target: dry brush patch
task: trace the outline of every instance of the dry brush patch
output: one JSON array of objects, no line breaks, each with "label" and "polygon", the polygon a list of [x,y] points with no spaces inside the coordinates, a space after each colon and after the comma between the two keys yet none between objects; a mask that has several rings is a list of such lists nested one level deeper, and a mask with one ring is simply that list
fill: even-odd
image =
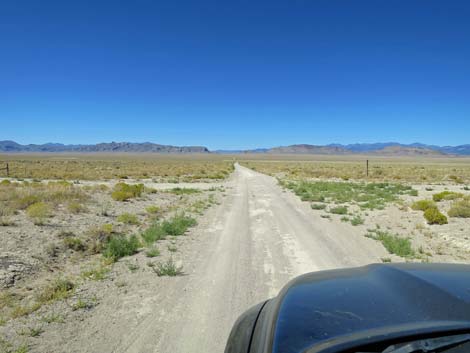
[{"label": "dry brush patch", "polygon": [[[470,158],[435,158],[431,159],[419,158],[393,158],[383,159],[365,156],[361,157],[356,156],[352,157],[323,156],[297,157],[305,160],[282,160],[287,157],[277,156],[271,157],[278,160],[240,160],[240,164],[260,172],[277,177],[292,179],[316,179],[366,180],[377,181],[424,183],[447,182],[458,184],[470,184]],[[365,163],[366,159],[370,159],[369,176],[366,178],[366,168]]]},{"label": "dry brush patch", "polygon": [[226,178],[233,170],[233,163],[217,155],[174,155],[140,154],[54,154],[34,155],[13,154],[0,156],[0,162],[8,162],[10,166],[10,176],[14,178],[86,180],[133,179],[153,179],[157,182],[188,182],[221,180]]}]

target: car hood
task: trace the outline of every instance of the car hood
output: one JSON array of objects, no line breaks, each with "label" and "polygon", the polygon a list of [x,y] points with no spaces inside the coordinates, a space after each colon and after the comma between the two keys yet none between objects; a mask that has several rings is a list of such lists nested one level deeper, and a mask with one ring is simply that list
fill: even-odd
[{"label": "car hood", "polygon": [[380,264],[351,269],[324,271],[303,275],[290,282],[272,302],[276,307],[276,317],[272,332],[272,352],[279,353],[318,352],[338,351],[338,347],[351,348],[351,342],[367,341],[374,337],[386,338],[400,335],[426,332],[470,328],[470,265],[429,264],[402,264],[384,265]]}]

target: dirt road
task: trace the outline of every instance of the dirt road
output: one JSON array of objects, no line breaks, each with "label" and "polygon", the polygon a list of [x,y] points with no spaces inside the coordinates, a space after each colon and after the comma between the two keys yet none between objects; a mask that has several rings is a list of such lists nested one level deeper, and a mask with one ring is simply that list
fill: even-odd
[{"label": "dirt road", "polygon": [[116,338],[114,351],[131,353],[144,352],[166,352],[179,353],[200,352],[211,353],[222,352],[231,327],[237,316],[250,306],[276,294],[279,289],[293,277],[309,271],[359,265],[380,261],[380,257],[386,255],[382,247],[375,242],[357,234],[351,234],[350,227],[332,224],[327,220],[314,216],[308,206],[293,195],[282,190],[274,179],[237,165],[228,190],[229,194],[223,204],[213,209],[199,226],[199,242],[192,244],[192,262],[185,266],[188,275],[168,281],[163,292],[138,324]]}]

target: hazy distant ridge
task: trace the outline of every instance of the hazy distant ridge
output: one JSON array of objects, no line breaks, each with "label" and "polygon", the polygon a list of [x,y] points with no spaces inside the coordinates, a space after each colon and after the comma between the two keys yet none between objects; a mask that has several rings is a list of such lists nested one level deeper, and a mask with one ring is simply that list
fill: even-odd
[{"label": "hazy distant ridge", "polygon": [[366,143],[348,144],[346,145],[340,144],[318,145],[298,144],[286,146],[282,146],[265,149],[238,151],[215,151],[221,153],[255,153],[305,154],[325,154],[330,155],[361,154],[396,155],[430,155],[470,155],[470,144],[455,146],[446,146],[428,145],[419,143],[407,144],[402,144],[394,142],[388,142],[384,143]]},{"label": "hazy distant ridge", "polygon": [[102,143],[90,145],[69,145],[50,143],[39,145],[34,144],[22,145],[12,141],[0,141],[0,151],[5,152],[137,152],[172,153],[208,153],[209,151],[206,147],[200,146],[178,146],[164,145],[147,142],[141,143],[120,142]]}]

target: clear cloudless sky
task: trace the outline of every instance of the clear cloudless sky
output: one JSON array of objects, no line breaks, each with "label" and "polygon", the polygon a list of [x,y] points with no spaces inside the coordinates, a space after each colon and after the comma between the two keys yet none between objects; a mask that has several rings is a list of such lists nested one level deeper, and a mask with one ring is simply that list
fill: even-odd
[{"label": "clear cloudless sky", "polygon": [[20,143],[90,143],[115,141],[150,142],[179,145],[204,145],[212,149],[254,148],[301,143],[321,144],[387,141],[418,142],[446,145],[470,144],[470,1],[436,0],[341,0],[245,0],[239,1],[125,0],[6,0],[0,2],[0,140],[14,140]]}]

